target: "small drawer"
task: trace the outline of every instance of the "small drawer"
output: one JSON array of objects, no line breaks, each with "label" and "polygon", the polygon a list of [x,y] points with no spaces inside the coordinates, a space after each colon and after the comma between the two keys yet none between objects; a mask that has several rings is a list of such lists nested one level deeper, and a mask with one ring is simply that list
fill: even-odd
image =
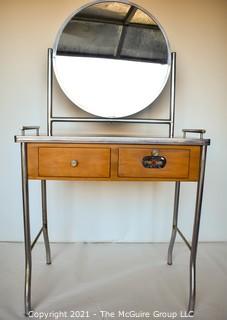
[{"label": "small drawer", "polygon": [[[160,147],[162,148],[153,148],[119,148],[119,157],[118,176],[121,177],[135,178],[174,179],[186,179],[189,177],[190,165],[190,149],[176,149],[166,148]],[[154,161],[154,168],[151,162],[146,163],[146,159],[149,159],[155,149],[156,153],[158,150],[159,157],[156,159],[163,161],[160,165]]]},{"label": "small drawer", "polygon": [[96,148],[62,147],[39,147],[38,158],[39,156],[38,165],[39,176],[48,177],[58,177],[93,178],[105,178],[110,176],[110,149],[106,148]]}]

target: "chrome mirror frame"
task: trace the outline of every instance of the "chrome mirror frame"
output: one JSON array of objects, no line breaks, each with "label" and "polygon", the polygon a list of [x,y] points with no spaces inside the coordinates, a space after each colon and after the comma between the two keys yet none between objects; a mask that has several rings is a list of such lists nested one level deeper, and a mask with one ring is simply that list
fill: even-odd
[{"label": "chrome mirror frame", "polygon": [[[171,58],[171,54],[169,42],[166,34],[163,28],[155,17],[145,9],[138,5],[130,1],[124,0],[119,0],[115,1],[111,0],[98,0],[89,3],[79,8],[70,14],[64,22],[60,28],[57,34],[56,38],[54,42],[52,58],[53,62],[52,63],[53,69],[58,82],[62,90],[69,99],[78,107],[88,112],[89,113],[102,118],[108,118],[113,119],[124,118],[132,115],[141,111],[150,106],[156,100],[163,90],[169,78],[171,66],[172,59]],[[125,114],[115,115],[117,116],[108,115],[104,112],[103,114],[92,112],[85,105],[81,105],[74,97],[68,93],[67,89],[64,85],[60,79],[59,73],[57,69],[56,61],[57,53],[57,49],[59,42],[61,36],[64,29],[71,20],[77,13],[81,12],[85,9],[97,4],[108,3],[112,3],[113,2],[120,3],[135,7],[140,10],[144,13],[156,23],[162,34],[164,39],[167,50],[167,64],[166,62],[167,69],[163,78],[153,96],[149,93],[152,91],[147,91],[151,98],[145,99],[147,101],[141,103],[141,108],[139,105],[133,112],[129,112]],[[109,104],[106,101],[105,104]],[[89,93],[89,87],[88,90]]]}]

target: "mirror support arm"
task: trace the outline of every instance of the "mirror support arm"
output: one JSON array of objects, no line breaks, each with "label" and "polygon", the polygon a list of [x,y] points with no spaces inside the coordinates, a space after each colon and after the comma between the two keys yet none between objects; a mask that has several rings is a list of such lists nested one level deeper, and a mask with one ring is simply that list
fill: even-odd
[{"label": "mirror support arm", "polygon": [[172,52],[171,55],[171,69],[170,88],[170,119],[171,123],[170,124],[170,128],[169,137],[172,138],[174,137],[175,116],[175,101],[176,83],[176,52]]},{"label": "mirror support arm", "polygon": [[48,48],[48,55],[47,74],[47,134],[48,136],[52,136],[52,124],[53,106],[53,50],[52,48]]}]

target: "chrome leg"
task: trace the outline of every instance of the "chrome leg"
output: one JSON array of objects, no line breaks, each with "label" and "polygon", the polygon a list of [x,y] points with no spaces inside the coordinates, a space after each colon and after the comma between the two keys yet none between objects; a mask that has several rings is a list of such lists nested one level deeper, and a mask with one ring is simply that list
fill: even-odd
[{"label": "chrome leg", "polygon": [[173,219],[172,232],[170,241],[168,251],[168,256],[167,261],[168,265],[172,265],[172,257],[173,249],[176,237],[177,231],[178,216],[179,206],[180,185],[180,183],[178,180],[175,185],[175,189],[174,206]]},{"label": "chrome leg", "polygon": [[25,143],[21,143],[21,160],[22,182],[22,186],[23,208],[24,231],[25,254],[25,284],[24,295],[25,311],[25,315],[28,315],[31,310],[31,283],[32,265],[31,242],[30,227],[29,204],[29,192],[27,172],[27,144]]},{"label": "chrome leg", "polygon": [[200,174],[198,183],[197,188],[196,204],[193,230],[192,241],[191,249],[190,262],[190,286],[189,299],[188,312],[191,316],[194,312],[196,295],[196,259],[197,255],[198,239],[199,235],[200,219],[201,215],[202,201],[204,182],[205,171],[206,157],[207,146],[203,146],[202,149]]},{"label": "chrome leg", "polygon": [[43,234],[45,246],[46,252],[46,262],[47,264],[51,264],[51,256],[49,240],[48,232],[47,215],[47,207],[46,188],[46,180],[42,180],[41,183],[41,189],[42,207],[42,212],[43,230]]}]

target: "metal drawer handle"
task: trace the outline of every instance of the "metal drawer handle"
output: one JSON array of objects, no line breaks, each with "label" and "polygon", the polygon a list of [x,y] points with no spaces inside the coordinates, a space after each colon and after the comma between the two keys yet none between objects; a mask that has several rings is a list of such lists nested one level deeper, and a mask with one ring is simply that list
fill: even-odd
[{"label": "metal drawer handle", "polygon": [[142,163],[145,168],[155,168],[157,169],[164,168],[166,164],[166,158],[162,156],[156,155],[153,155],[149,156],[145,156],[142,161]]},{"label": "metal drawer handle", "polygon": [[78,160],[73,159],[72,161],[71,159],[71,166],[73,167],[77,167],[78,165]]}]

